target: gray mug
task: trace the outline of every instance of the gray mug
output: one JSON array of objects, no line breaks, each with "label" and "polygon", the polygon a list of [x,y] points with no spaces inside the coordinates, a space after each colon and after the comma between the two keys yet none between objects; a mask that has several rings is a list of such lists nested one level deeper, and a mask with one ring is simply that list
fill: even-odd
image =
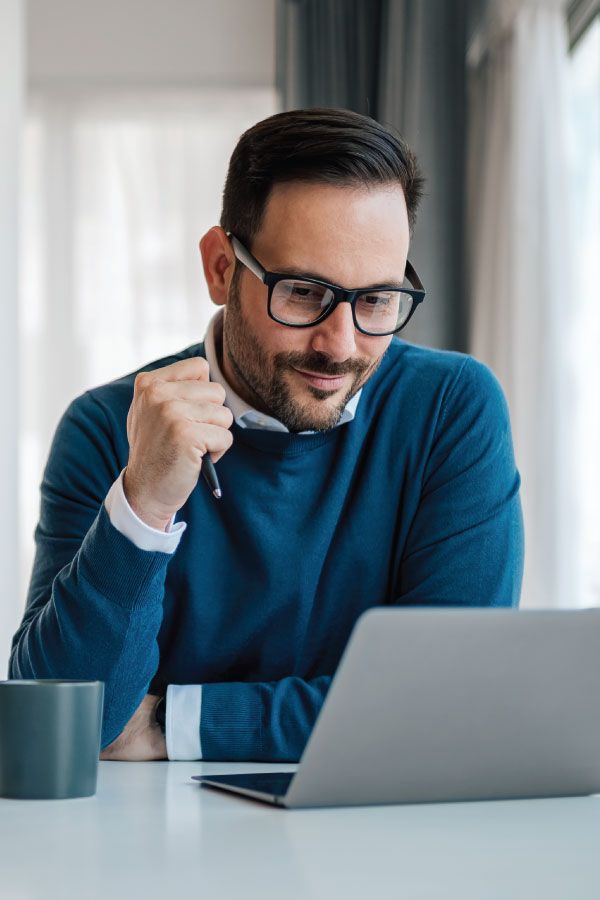
[{"label": "gray mug", "polygon": [[104,683],[100,681],[87,681],[43,679],[0,681],[0,797],[16,799],[60,799],[92,796],[96,791],[98,762],[100,750],[104,689]]}]

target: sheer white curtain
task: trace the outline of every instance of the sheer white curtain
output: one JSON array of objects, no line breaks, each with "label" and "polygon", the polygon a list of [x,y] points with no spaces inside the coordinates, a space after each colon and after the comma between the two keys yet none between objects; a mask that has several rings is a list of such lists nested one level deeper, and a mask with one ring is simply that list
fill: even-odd
[{"label": "sheer white curtain", "polygon": [[571,351],[576,375],[573,406],[575,454],[570,467],[570,482],[576,490],[582,537],[577,546],[577,566],[585,605],[600,606],[600,452],[600,287],[600,15],[597,15],[570,53],[569,76],[569,139],[570,187],[573,215],[574,263],[572,315],[574,324]]},{"label": "sheer white curtain", "polygon": [[201,339],[213,309],[205,286],[198,251],[199,237],[219,219],[222,188],[229,156],[242,130],[277,110],[275,91],[258,89],[218,89],[189,92],[107,96],[55,93],[32,98],[25,142],[22,281],[20,334],[22,379],[21,478],[21,585],[28,581],[33,549],[32,535],[38,512],[40,479],[52,433],[63,410],[78,393]]},{"label": "sheer white curtain", "polygon": [[572,318],[578,303],[570,269],[569,196],[567,157],[567,40],[562,0],[503,0],[490,3],[490,16],[469,49],[470,108],[469,163],[469,215],[470,285],[472,308],[471,352],[492,367],[504,386],[510,406],[517,461],[522,476],[526,542],[523,607],[551,607],[582,604],[583,595],[576,562],[580,523],[573,474],[575,458],[573,404],[575,385]]}]

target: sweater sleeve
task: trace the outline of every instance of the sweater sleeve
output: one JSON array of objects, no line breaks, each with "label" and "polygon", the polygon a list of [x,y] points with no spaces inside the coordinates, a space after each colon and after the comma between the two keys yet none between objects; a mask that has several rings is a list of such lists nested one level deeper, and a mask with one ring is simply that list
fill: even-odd
[{"label": "sweater sleeve", "polygon": [[107,417],[102,407],[89,393],[73,402],[58,424],[41,485],[40,518],[35,532],[36,552],[23,619],[13,639],[9,667],[9,678],[34,678],[98,679],[106,683],[101,747],[107,746],[118,736],[142,700],[159,663],[157,636],[162,620],[162,604],[167,566],[172,554],[140,550],[112,525],[103,501],[121,468]]},{"label": "sweater sleeve", "polygon": [[291,676],[275,682],[230,682],[210,683],[202,685],[201,734],[202,760],[295,762],[299,760],[313,728],[332,680],[331,676],[322,676],[309,680]]},{"label": "sweater sleeve", "polygon": [[520,479],[515,464],[507,404],[499,384],[490,369],[467,356],[449,389],[442,405],[430,455],[426,463],[420,498],[404,550],[396,601],[401,604],[441,606],[518,606],[523,570],[523,525],[519,495]]}]

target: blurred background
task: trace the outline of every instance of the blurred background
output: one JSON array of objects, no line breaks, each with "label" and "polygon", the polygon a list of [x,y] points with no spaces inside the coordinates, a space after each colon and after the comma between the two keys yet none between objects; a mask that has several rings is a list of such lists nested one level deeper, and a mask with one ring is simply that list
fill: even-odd
[{"label": "blurred background", "polygon": [[407,341],[468,352],[490,365],[502,383],[510,405],[517,460],[522,476],[526,534],[526,567],[522,607],[600,607],[600,20],[597,0],[218,0],[2,0],[0,7],[0,400],[3,424],[0,451],[0,676],[5,677],[10,641],[23,610],[39,504],[39,484],[53,431],[67,404],[80,392],[201,339],[213,310],[204,284],[197,246],[200,236],[219,219],[221,192],[229,156],[242,130],[277,110],[306,106],[340,106],[366,113],[397,128],[415,150],[429,179],[410,255],[429,293],[406,333]]}]

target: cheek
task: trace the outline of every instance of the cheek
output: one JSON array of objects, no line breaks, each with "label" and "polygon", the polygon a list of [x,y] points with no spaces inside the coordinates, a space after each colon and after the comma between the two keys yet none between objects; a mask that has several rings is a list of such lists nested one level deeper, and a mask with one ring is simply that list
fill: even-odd
[{"label": "cheek", "polygon": [[366,336],[359,335],[356,342],[357,350],[357,356],[364,361],[368,363],[371,367],[378,363],[381,358],[387,350],[391,342],[392,337],[378,338],[370,338]]},{"label": "cheek", "polygon": [[279,326],[268,316],[266,297],[260,290],[260,284],[257,288],[243,285],[239,299],[240,303],[241,323],[243,327],[242,336],[245,337],[264,353],[271,355],[273,346],[277,344],[276,330]]},{"label": "cheek", "polygon": [[262,331],[261,338],[262,345],[269,356],[273,357],[281,353],[292,353],[311,354],[311,329],[293,328],[282,325],[268,318],[268,326]]}]

